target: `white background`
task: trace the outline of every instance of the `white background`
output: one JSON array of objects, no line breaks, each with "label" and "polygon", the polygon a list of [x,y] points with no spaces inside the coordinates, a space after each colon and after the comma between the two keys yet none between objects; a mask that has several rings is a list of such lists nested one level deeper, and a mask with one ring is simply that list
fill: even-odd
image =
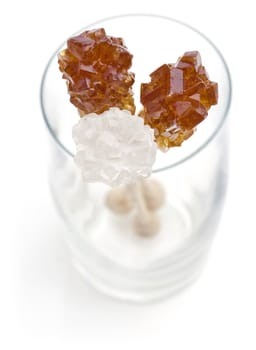
[{"label": "white background", "polygon": [[[0,203],[1,207],[0,260],[0,349],[7,349],[88,349],[135,350],[139,349],[212,350],[242,349],[251,350],[256,348],[256,236],[255,211],[256,89],[256,41],[253,32],[256,28],[253,1],[209,1],[203,0],[177,1],[125,1],[65,0],[59,1],[7,1],[0,2],[0,106],[1,120],[0,124],[1,160]],[[51,201],[47,183],[47,140],[39,106],[39,87],[42,71],[50,55],[65,38],[88,23],[104,17],[127,12],[143,12],[167,15],[189,23],[202,31],[215,42],[228,62],[232,75],[234,92],[230,116],[231,156],[229,190],[222,222],[204,273],[198,282],[181,296],[155,305],[137,306],[115,302],[87,288],[70,266],[62,236],[64,226],[58,217]]]}]

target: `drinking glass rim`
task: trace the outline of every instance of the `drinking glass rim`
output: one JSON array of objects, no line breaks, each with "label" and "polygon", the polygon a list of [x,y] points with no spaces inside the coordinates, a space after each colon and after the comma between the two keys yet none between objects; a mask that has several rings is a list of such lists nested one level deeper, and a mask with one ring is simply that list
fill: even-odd
[{"label": "drinking glass rim", "polygon": [[[166,170],[173,168],[183,163],[192,158],[199,153],[210,144],[213,139],[214,139],[221,129],[227,118],[230,109],[232,94],[232,84],[230,72],[227,64],[221,52],[215,44],[204,34],[192,26],[182,21],[167,16],[155,14],[145,13],[130,13],[128,14],[121,14],[108,17],[95,21],[87,25],[81,29],[75,32],[72,36],[76,35],[82,31],[97,25],[103,22],[114,20],[119,18],[130,17],[148,17],[157,18],[170,21],[178,24],[186,28],[191,30],[200,36],[210,44],[216,52],[222,62],[226,72],[229,87],[228,100],[221,119],[219,123],[213,132],[197,149],[181,159],[169,165],[161,167],[152,171],[154,173],[160,172]],[[60,50],[66,42],[65,40],[54,52],[47,63],[42,76],[40,87],[40,104],[43,117],[47,127],[50,133],[54,140],[67,155],[73,158],[74,154],[62,143],[56,135],[47,116],[44,106],[43,97],[43,91],[45,80],[47,73],[48,69],[52,62],[56,57]]]}]

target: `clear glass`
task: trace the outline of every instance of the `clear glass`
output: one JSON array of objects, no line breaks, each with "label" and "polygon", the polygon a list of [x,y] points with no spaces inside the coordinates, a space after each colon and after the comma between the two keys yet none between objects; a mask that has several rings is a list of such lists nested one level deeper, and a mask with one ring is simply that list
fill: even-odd
[{"label": "clear glass", "polygon": [[51,148],[51,160],[49,170],[49,178],[52,194],[59,212],[69,227],[69,233],[66,238],[72,253],[72,261],[85,279],[98,289],[113,297],[133,301],[146,302],[160,299],[178,292],[195,280],[200,272],[217,229],[221,214],[226,190],[228,154],[227,123],[224,123],[229,109],[231,94],[230,75],[226,64],[221,54],[214,44],[200,32],[185,24],[169,18],[153,15],[133,14],[109,18],[89,25],[81,30],[103,27],[109,35],[123,37],[130,52],[134,55],[132,71],[136,73],[136,83],[134,89],[136,103],[139,107],[139,83],[149,81],[149,73],[164,63],[174,62],[186,51],[198,50],[211,79],[219,83],[219,103],[211,109],[208,118],[199,125],[195,134],[180,147],[171,149],[166,153],[158,153],[152,176],[160,182],[164,188],[166,197],[165,204],[158,212],[161,223],[161,231],[152,238],[141,237],[135,234],[132,224],[132,215],[116,215],[106,207],[105,198],[110,188],[101,184],[87,184],[82,181],[81,176],[73,161],[73,153],[75,149],[71,134],[72,127],[79,118],[76,109],[70,104],[65,84],[58,69],[57,54],[66,44],[61,45],[52,56],[46,68],[41,85],[41,102],[43,115],[49,132]]}]

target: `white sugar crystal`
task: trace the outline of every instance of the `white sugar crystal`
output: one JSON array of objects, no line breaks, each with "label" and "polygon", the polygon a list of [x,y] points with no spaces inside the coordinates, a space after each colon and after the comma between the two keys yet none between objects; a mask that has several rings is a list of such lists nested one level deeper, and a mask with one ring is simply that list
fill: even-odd
[{"label": "white sugar crystal", "polygon": [[143,119],[137,116],[132,116],[128,111],[117,108],[112,108],[99,115],[92,113],[85,116],[73,127],[73,138],[77,147],[77,152],[74,159],[78,167],[81,169],[83,177],[86,182],[102,182],[108,185],[113,186],[135,182],[138,177],[147,177],[151,174],[153,165],[155,161],[157,147],[154,141],[154,131],[148,126],[144,125]]}]

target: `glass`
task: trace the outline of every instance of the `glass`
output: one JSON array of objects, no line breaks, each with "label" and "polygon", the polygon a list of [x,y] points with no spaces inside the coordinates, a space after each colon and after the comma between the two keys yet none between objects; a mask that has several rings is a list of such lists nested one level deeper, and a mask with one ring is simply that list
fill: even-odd
[{"label": "glass", "polygon": [[136,82],[134,88],[136,105],[139,106],[139,83],[149,81],[149,74],[162,64],[174,62],[186,51],[199,50],[211,80],[219,83],[219,103],[210,110],[209,115],[203,123],[199,125],[195,134],[180,147],[170,149],[168,153],[158,152],[152,176],[162,184],[165,192],[165,205],[157,212],[161,222],[161,231],[153,237],[147,238],[135,235],[132,223],[132,215],[116,215],[106,207],[106,198],[109,188],[101,183],[89,184],[83,182],[79,171],[72,160],[75,147],[71,134],[72,127],[79,119],[76,109],[70,104],[65,84],[58,69],[57,54],[66,44],[61,45],[53,55],[44,72],[41,88],[41,103],[43,115],[49,132],[51,146],[49,176],[51,192],[59,212],[70,229],[66,239],[72,254],[72,261],[85,279],[98,289],[111,296],[131,301],[146,302],[160,299],[178,292],[195,280],[200,272],[217,229],[220,219],[226,190],[227,178],[228,144],[226,119],[231,99],[231,85],[229,72],[226,63],[216,46],[200,32],[185,24],[167,17],[152,15],[133,14],[108,18],[89,25],[81,30],[104,27],[107,34],[124,38],[126,46],[134,56],[132,70],[136,75]]}]

